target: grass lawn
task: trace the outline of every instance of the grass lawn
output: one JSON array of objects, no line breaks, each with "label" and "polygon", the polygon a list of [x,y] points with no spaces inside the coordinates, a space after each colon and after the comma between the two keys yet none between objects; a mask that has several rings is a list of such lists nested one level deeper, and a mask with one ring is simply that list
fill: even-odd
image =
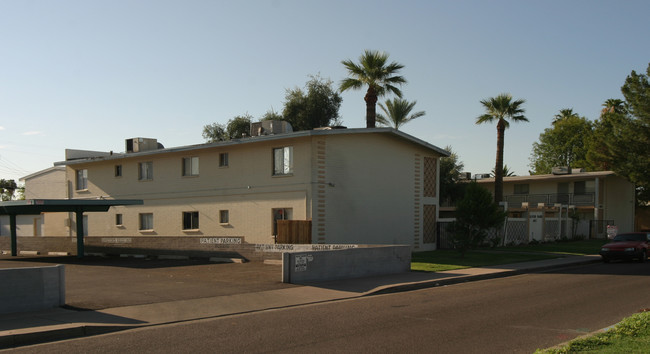
[{"label": "grass lawn", "polygon": [[597,254],[605,240],[587,240],[583,241],[562,242],[510,247],[488,248],[468,251],[462,259],[459,252],[455,250],[441,250],[413,253],[412,257],[411,270],[432,272],[512,263],[540,260],[561,257],[565,255],[574,255]]},{"label": "grass lawn", "polygon": [[561,347],[542,350],[536,350],[536,354],[577,353],[646,353],[650,351],[650,311],[638,313],[626,318],[615,326],[604,332],[592,336],[576,339]]}]

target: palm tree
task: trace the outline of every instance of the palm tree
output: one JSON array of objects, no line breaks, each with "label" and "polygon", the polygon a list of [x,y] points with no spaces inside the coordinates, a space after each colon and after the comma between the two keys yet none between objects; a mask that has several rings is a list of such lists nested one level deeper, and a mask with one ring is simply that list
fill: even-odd
[{"label": "palm tree", "polygon": [[[503,176],[505,177],[509,177],[516,176],[514,172],[515,171],[510,171],[509,166],[508,168],[507,164],[504,164],[503,169]],[[496,176],[495,175],[495,173],[494,168],[491,172],[492,177]]]},{"label": "palm tree", "polygon": [[607,113],[624,113],[626,112],[625,103],[623,100],[617,99],[608,99],[601,105],[604,107],[601,112],[601,116]]},{"label": "palm tree", "polygon": [[417,101],[410,102],[407,100],[399,98],[395,98],[392,100],[386,100],[385,104],[379,103],[380,108],[385,114],[385,116],[381,114],[377,114],[376,121],[380,124],[388,126],[392,126],[396,129],[405,124],[415,119],[425,115],[424,111],[416,112],[412,114],[411,113]]},{"label": "palm tree", "polygon": [[495,170],[495,202],[499,202],[503,200],[503,164],[504,142],[505,131],[509,126],[509,120],[516,122],[525,121],[529,120],[522,114],[526,111],[521,107],[525,100],[521,99],[513,101],[511,94],[500,94],[499,96],[479,101],[484,107],[487,112],[476,119],[476,124],[490,123],[497,121],[497,148]]},{"label": "palm tree", "polygon": [[561,109],[558,114],[555,115],[553,120],[552,125],[554,125],[560,121],[571,118],[579,118],[579,116],[576,112],[575,114],[572,109]]},{"label": "palm tree", "polygon": [[366,118],[367,128],[374,128],[376,119],[376,105],[378,98],[389,92],[401,97],[402,93],[396,85],[402,85],[407,81],[396,73],[405,66],[395,62],[387,64],[388,54],[376,51],[367,50],[359,58],[358,65],[349,59],[341,62],[348,71],[349,77],[341,81],[340,86],[341,92],[351,89],[362,89],[367,84],[368,88],[364,99],[366,103]]}]

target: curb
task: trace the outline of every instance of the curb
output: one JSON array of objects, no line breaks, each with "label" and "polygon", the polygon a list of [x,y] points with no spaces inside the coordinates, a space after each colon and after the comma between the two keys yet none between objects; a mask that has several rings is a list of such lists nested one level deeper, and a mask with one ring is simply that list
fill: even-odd
[{"label": "curb", "polygon": [[583,265],[602,262],[600,259],[589,259],[568,264],[542,266],[530,268],[477,275],[462,276],[445,279],[434,280],[403,284],[389,285],[377,290],[368,292],[361,296],[367,296],[388,294],[444,286],[468,282],[500,278],[529,273],[546,271],[550,270]]}]

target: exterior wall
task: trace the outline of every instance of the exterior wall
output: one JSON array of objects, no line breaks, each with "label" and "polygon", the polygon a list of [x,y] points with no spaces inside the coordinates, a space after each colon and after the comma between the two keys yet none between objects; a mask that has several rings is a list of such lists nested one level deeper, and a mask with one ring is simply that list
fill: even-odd
[{"label": "exterior wall", "polygon": [[433,156],[432,152],[403,141],[374,134],[359,134],[352,138],[344,135],[331,135],[326,137],[326,169],[325,173],[327,184],[319,186],[326,197],[317,213],[324,216],[313,225],[314,229],[312,233],[319,243],[409,244],[415,249],[435,248],[435,244],[423,245],[421,215],[424,204],[436,205],[438,199],[434,197],[426,198],[422,196],[421,186],[423,177],[420,171],[416,174],[416,159],[419,164],[424,156]]},{"label": "exterior wall", "polygon": [[[24,178],[25,184],[25,199],[66,199],[68,194],[65,167],[53,167],[28,176]],[[18,215],[16,222],[16,230],[17,236],[66,236],[70,235],[70,230],[67,226],[69,217],[67,213],[43,213],[39,215]],[[0,216],[0,235],[5,236],[10,235],[9,216]]]},{"label": "exterior wall", "polygon": [[[73,190],[73,198],[88,198],[93,199],[103,196],[118,199],[144,199],[146,204],[140,206],[114,207],[107,213],[88,213],[88,236],[177,236],[181,235],[244,236],[247,243],[272,243],[273,208],[291,208],[293,212],[292,219],[308,219],[307,206],[311,191],[311,147],[309,138],[263,141],[235,146],[213,147],[206,149],[150,155],[134,154],[121,159],[70,165],[67,169],[67,178],[74,185],[76,169],[88,169],[88,188],[84,190]],[[273,176],[273,147],[293,146],[293,174],[286,176]],[[182,161],[183,157],[199,157],[199,176],[182,176]],[[199,229],[188,231],[182,230],[182,212],[199,211]],[[138,181],[138,163],[153,161],[153,179],[148,181]],[[153,213],[154,230],[149,231],[139,231],[139,213]],[[219,153],[228,153],[229,167],[219,167]],[[229,222],[224,224],[219,223],[219,210],[229,210]],[[122,177],[115,177],[115,165],[122,165]],[[121,226],[116,225],[116,214],[122,214],[123,222]]]},{"label": "exterior wall", "polygon": [[630,232],[635,231],[634,227],[635,207],[635,189],[633,185],[623,178],[615,176],[610,176],[605,179],[601,194],[602,207],[604,220],[614,220],[615,225],[618,227],[619,232]]}]

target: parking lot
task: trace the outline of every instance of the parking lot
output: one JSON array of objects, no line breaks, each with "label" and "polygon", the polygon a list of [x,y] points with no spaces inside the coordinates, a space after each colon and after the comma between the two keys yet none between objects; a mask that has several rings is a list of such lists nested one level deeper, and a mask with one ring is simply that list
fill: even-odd
[{"label": "parking lot", "polygon": [[87,257],[80,259],[73,256],[67,257],[13,257],[6,255],[0,255],[0,268],[12,268],[55,265],[60,264],[65,265],[66,304],[72,308],[94,310],[133,305],[231,295],[292,287],[297,285],[281,283],[281,266],[257,262],[243,263],[212,263],[206,260],[168,260],[108,257]]}]

